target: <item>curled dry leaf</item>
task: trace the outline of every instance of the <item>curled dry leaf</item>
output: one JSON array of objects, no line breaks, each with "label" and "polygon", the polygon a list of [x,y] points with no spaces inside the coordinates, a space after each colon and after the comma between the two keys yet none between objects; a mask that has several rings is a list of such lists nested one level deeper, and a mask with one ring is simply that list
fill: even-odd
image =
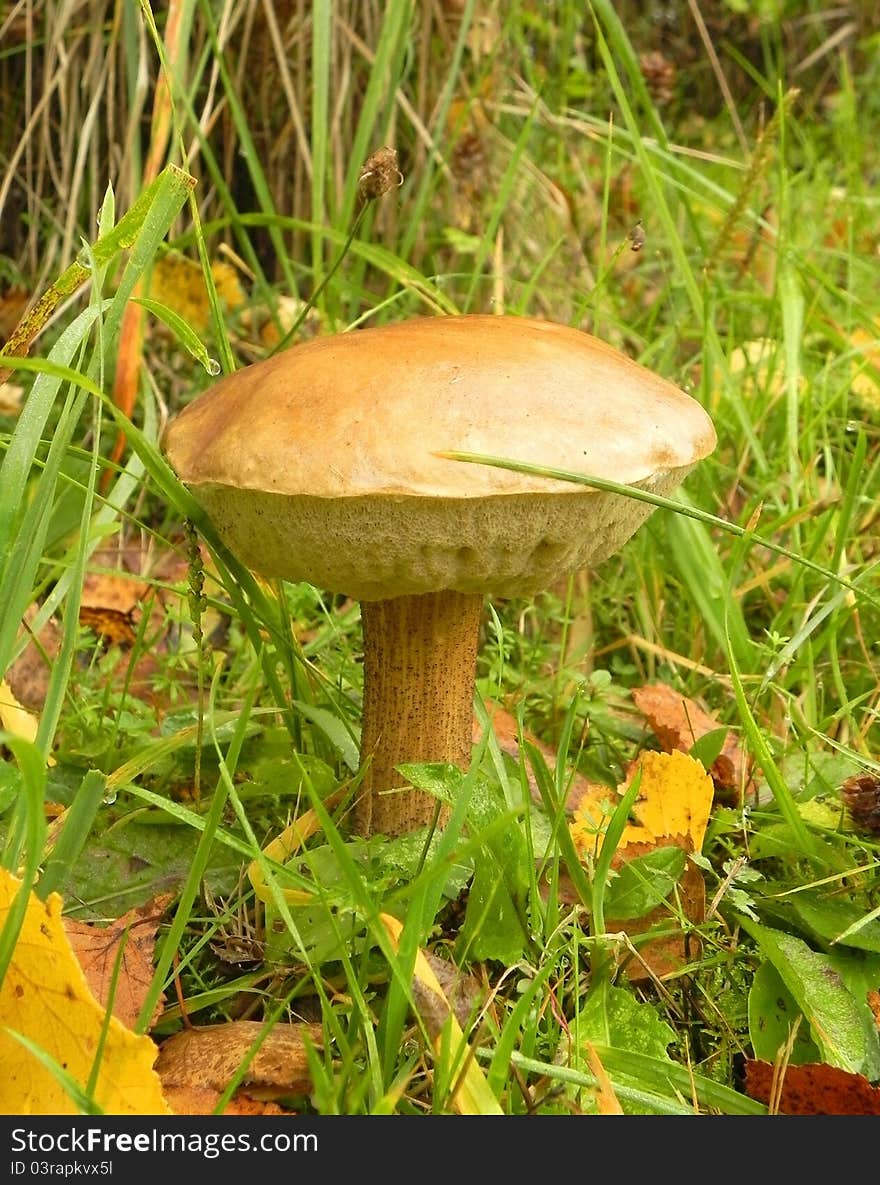
[{"label": "curled dry leaf", "polygon": [[[153,959],[156,936],[162,915],[172,900],[172,894],[161,894],[137,909],[131,910],[108,926],[100,926],[65,918],[64,924],[68,939],[76,955],[93,995],[106,1007],[111,1001],[110,997],[118,959],[119,967],[112,999],[112,1013],[127,1027],[134,1028],[153,975]],[[160,997],[149,1024],[154,1024],[162,1012],[165,997]]]},{"label": "curled dry leaf", "polygon": [[821,1063],[815,1063],[786,1067],[780,1084],[774,1081],[775,1067],[773,1063],[748,1059],[745,1064],[745,1090],[750,1097],[769,1105],[775,1110],[786,1115],[880,1115],[880,1087],[874,1086],[862,1075]]},{"label": "curled dry leaf", "polygon": [[427,950],[425,956],[439,983],[457,1019],[464,1030],[470,1029],[482,999],[480,985],[476,978],[463,972],[455,963],[441,958]]},{"label": "curled dry leaf", "polygon": [[[633,691],[633,699],[664,751],[688,753],[695,743],[704,736],[724,726],[706,712],[692,699],[683,696],[667,685],[655,684],[644,686]],[[709,771],[718,794],[725,799],[739,802],[750,780],[749,764],[733,733],[728,731],[721,752]]]},{"label": "curled dry leaf", "polygon": [[[459,1071],[452,1097],[452,1106],[457,1113],[465,1115],[501,1114],[501,1108],[468,1044],[462,1027],[431,962],[419,947],[416,954],[412,985],[413,998],[432,1043],[435,1054],[449,1059],[448,1065],[456,1067]],[[403,926],[401,922],[391,915],[381,913],[380,918],[386,930],[393,950],[397,954]]]},{"label": "curled dry leaf", "polygon": [[[258,1021],[238,1021],[182,1030],[162,1043],[156,1068],[168,1098],[171,1091],[211,1090],[219,1097],[247,1059],[265,1027]],[[324,1045],[321,1025],[278,1023],[270,1030],[249,1062],[236,1095],[242,1094],[257,1100],[271,1100],[308,1093],[312,1086],[306,1050],[308,1045],[319,1048]]]}]

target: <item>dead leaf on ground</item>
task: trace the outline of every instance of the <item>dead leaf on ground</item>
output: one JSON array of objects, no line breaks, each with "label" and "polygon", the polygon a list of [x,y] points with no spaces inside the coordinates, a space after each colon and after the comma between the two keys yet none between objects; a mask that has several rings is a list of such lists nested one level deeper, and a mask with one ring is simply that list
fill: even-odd
[{"label": "dead leaf on ground", "polygon": [[7,672],[7,680],[14,695],[23,706],[34,712],[40,712],[44,706],[52,665],[60,651],[62,636],[61,628],[52,617],[34,634],[33,629],[39,606],[33,603],[25,610],[19,635],[27,632],[28,640],[18,658],[12,663]]},{"label": "dead leaf on ground", "polygon": [[[512,714],[493,702],[486,700],[485,707],[500,750],[515,761],[520,761],[518,721]],[[572,771],[565,806],[570,811],[589,789],[597,786],[577,771]],[[551,770],[555,768],[558,758],[557,751],[528,730],[523,730],[523,739],[532,745],[542,754]],[[526,773],[532,798],[538,804],[542,804],[542,798],[534,775],[529,763],[525,761]],[[482,734],[482,727],[476,716],[473,721],[472,738],[474,744],[478,743]]]},{"label": "dead leaf on ground", "polygon": [[773,1063],[750,1059],[745,1062],[745,1089],[749,1096],[769,1106],[774,1096],[774,1109],[785,1115],[880,1115],[880,1087],[874,1086],[862,1075],[825,1064],[818,1063],[790,1066],[785,1069],[781,1084],[774,1083],[776,1068]]},{"label": "dead leaf on ground", "polygon": [[0,295],[0,346],[12,335],[25,312],[30,298],[28,292],[21,288],[13,286],[5,289]]},{"label": "dead leaf on ground", "polygon": [[[458,1075],[452,1095],[451,1105],[458,1114],[467,1115],[502,1114],[500,1106],[467,1042],[467,1038],[446,991],[425,952],[417,948],[412,982],[413,1000],[430,1039],[436,1055],[446,1060],[447,1065],[457,1067]],[[379,914],[394,953],[398,953],[403,924],[392,915]],[[467,1017],[467,1023],[472,1024],[472,1017]]]},{"label": "dead leaf on ground", "polygon": [[[676,924],[676,916],[679,909],[692,924],[698,925],[705,920],[706,893],[704,876],[698,866],[688,859],[684,871],[677,884],[673,900],[658,906],[642,917],[620,920],[606,917],[606,929],[610,932],[623,931],[634,943],[637,954],[625,963],[624,972],[631,983],[641,983],[651,979],[661,979],[680,973],[682,968],[699,957],[701,946],[699,938],[693,934],[682,933]],[[626,859],[632,859],[641,853],[637,844],[626,848]],[[654,929],[672,931],[668,933],[659,933],[642,941],[637,941],[641,935],[647,935]],[[644,850],[653,850],[658,844]]]},{"label": "dead leaf on ground", "polygon": [[[61,918],[62,898],[53,892],[44,903],[30,892],[21,930],[0,991],[0,1063],[5,1067],[0,1083],[0,1114],[78,1114],[80,1109],[56,1075],[12,1035],[18,1032],[44,1051],[83,1091],[89,1081],[96,1056],[103,1041],[93,1099],[106,1114],[168,1114],[154,1066],[156,1047],[148,1037],[135,1035],[114,1017],[110,1017],[105,1033],[105,1008],[94,998],[67,937]],[[22,883],[0,868],[0,928],[6,923]]]},{"label": "dead leaf on ground", "polygon": [[[684,696],[665,684],[650,684],[633,690],[633,699],[665,752],[679,751],[687,754],[697,741],[708,734],[725,726],[703,710],[694,700]],[[749,762],[732,731],[728,730],[721,752],[709,770],[718,793],[727,800],[739,802],[750,781],[750,769]]]},{"label": "dead leaf on ground", "polygon": [[82,587],[79,615],[80,622],[111,644],[131,645],[135,642],[137,621],[135,616],[142,602],[149,596],[150,584],[120,570],[100,571],[95,569],[116,564],[117,556],[114,550],[108,554],[102,551],[93,556]]},{"label": "dead leaf on ground", "polygon": [[[711,779],[700,762],[680,752],[664,753],[644,751],[639,756],[635,767],[641,771],[639,794],[631,809],[632,821],[625,826],[618,849],[619,855],[631,844],[646,844],[656,846],[659,840],[672,839],[687,852],[697,852],[701,849],[713,802],[713,787]],[[627,789],[625,784],[618,787],[616,794],[605,787],[593,788],[578,801],[570,827],[576,847],[587,854],[597,854],[601,850],[602,834],[617,801]]]},{"label": "dead leaf on ground", "polygon": [[[64,918],[65,930],[94,997],[106,1007],[109,1002],[117,961],[122,953],[112,1001],[112,1013],[126,1026],[133,1028],[137,1020],[153,975],[153,959],[156,936],[162,915],[172,900],[172,894],[161,894],[137,909],[131,910],[106,927]],[[162,1012],[165,997],[160,997],[150,1022],[154,1024]]]},{"label": "dead leaf on ground", "polygon": [[875,331],[870,332],[861,327],[856,327],[849,335],[841,331],[854,352],[851,391],[866,410],[876,413],[880,412],[880,380],[877,375],[880,370],[880,317],[875,322]]},{"label": "dead leaf on ground", "polygon": [[[639,795],[631,809],[631,821],[626,825],[612,860],[613,870],[660,847],[676,846],[690,854],[701,850],[713,803],[713,783],[701,763],[681,752],[662,753],[643,751],[635,765],[641,772]],[[671,898],[641,918],[621,920],[605,919],[608,931],[621,931],[633,938],[672,923],[679,908],[692,923],[700,924],[705,918],[705,883],[700,869],[689,859],[676,888],[677,901]],[[675,974],[698,954],[698,942],[679,931],[638,943],[638,958],[627,963],[626,974],[632,981]],[[576,807],[570,830],[576,849],[588,858],[599,854],[610,815],[627,787],[623,783],[615,793],[604,787],[586,793]]]},{"label": "dead leaf on ground", "polygon": [[[264,1028],[260,1021],[238,1021],[186,1029],[163,1041],[155,1068],[166,1092],[211,1091],[219,1098],[248,1056]],[[306,1051],[308,1043],[320,1049],[324,1045],[321,1025],[301,1023],[278,1023],[267,1034],[249,1063],[236,1094],[260,1101],[269,1101],[310,1092],[312,1085]],[[180,1102],[188,1096],[184,1093],[175,1095]]]}]

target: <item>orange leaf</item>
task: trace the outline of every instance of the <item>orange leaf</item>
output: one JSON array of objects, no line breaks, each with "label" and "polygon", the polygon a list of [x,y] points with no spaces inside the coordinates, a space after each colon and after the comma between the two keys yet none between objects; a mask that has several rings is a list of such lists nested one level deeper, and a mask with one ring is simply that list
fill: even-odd
[{"label": "orange leaf", "polygon": [[[693,700],[683,696],[664,684],[645,685],[633,691],[633,700],[645,717],[652,731],[665,752],[679,751],[687,754],[699,738],[724,726],[708,714]],[[713,779],[717,791],[739,801],[749,779],[748,763],[733,734],[729,731],[721,752],[709,771]]]},{"label": "orange leaf", "polygon": [[769,1105],[772,1093],[776,1095],[778,1112],[789,1115],[880,1115],[880,1087],[873,1086],[861,1075],[825,1064],[807,1064],[787,1067],[781,1085],[774,1088],[774,1075],[776,1068],[772,1063],[748,1059],[745,1064],[745,1078],[746,1094]]},{"label": "orange leaf", "polygon": [[[130,1028],[134,1027],[152,978],[155,940],[162,914],[172,899],[172,894],[162,894],[138,909],[133,909],[105,928],[71,919],[64,919],[65,930],[94,996],[106,1007],[109,1002],[110,992],[121,944],[122,954],[112,1004],[113,1015]],[[161,997],[150,1023],[155,1023],[162,1011],[163,1001]]]},{"label": "orange leaf", "polygon": [[[677,846],[690,853],[701,849],[713,801],[713,783],[700,762],[678,751],[667,754],[644,751],[636,763],[641,770],[640,792],[630,812],[635,821],[626,825],[611,864],[615,868],[658,847]],[[698,941],[673,927],[673,932],[638,943],[638,958],[627,963],[626,974],[634,983],[652,976],[658,978],[675,973],[698,954]],[[576,849],[585,855],[597,855],[601,849],[604,832],[618,796],[627,788],[621,785],[616,794],[605,787],[589,792],[577,805],[570,829]],[[699,924],[705,915],[705,886],[701,871],[690,859],[677,887],[678,903],[691,922]],[[608,918],[605,923],[609,931],[620,930],[632,937],[649,933],[657,926],[668,926],[672,920],[672,903],[659,905],[644,917],[619,921]]]}]

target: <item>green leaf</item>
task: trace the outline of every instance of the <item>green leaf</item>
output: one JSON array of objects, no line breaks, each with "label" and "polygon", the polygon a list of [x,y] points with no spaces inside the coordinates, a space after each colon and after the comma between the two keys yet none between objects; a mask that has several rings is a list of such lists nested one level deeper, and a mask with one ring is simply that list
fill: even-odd
[{"label": "green leaf", "polygon": [[[748,998],[748,1013],[749,1033],[755,1058],[771,1062],[775,1060],[780,1049],[788,1040],[792,1027],[803,1014],[778,972],[770,962],[763,962],[754,975]],[[802,1021],[798,1029],[790,1056],[791,1063],[797,1065],[821,1062],[820,1052],[810,1036],[809,1026]]]},{"label": "green leaf", "polygon": [[576,1020],[577,1039],[583,1039],[655,1057],[666,1058],[668,1046],[676,1040],[674,1030],[658,1017],[652,1005],[637,1000],[629,989],[613,987],[607,983],[589,995]]},{"label": "green leaf", "polygon": [[859,904],[837,897],[829,897],[816,890],[806,890],[792,895],[782,902],[785,911],[780,911],[788,922],[792,922],[806,932],[809,937],[824,945],[838,944],[880,954],[880,919],[873,917]]},{"label": "green leaf", "polygon": [[186,320],[177,312],[165,304],[154,299],[145,297],[134,298],[134,302],[141,305],[163,323],[180,343],[204,368],[209,375],[216,377],[220,372],[219,363],[210,357],[204,344]]},{"label": "green leaf", "polygon": [[474,856],[475,870],[460,938],[459,958],[492,959],[511,964],[521,957],[527,938],[522,911],[529,883],[528,846],[519,818],[511,815],[498,787],[479,779],[475,784],[469,806],[468,821],[470,832],[480,845]]},{"label": "green leaf", "polygon": [[[671,1027],[659,1018],[652,1005],[637,1000],[629,990],[615,987],[603,980],[590,994],[572,1026],[575,1052],[571,1061],[575,1068],[587,1069],[588,1065],[583,1042],[588,1041],[593,1045],[609,1046],[672,1064],[666,1049],[675,1039],[675,1034]],[[615,1084],[644,1087],[638,1074],[630,1074],[625,1071],[615,1076]],[[643,1103],[635,1105],[620,1096],[621,1105],[626,1113],[651,1113],[655,1109]],[[581,1095],[580,1103],[589,1107],[589,1098]]]},{"label": "green leaf", "polygon": [[705,769],[709,770],[721,754],[729,731],[726,727],[720,727],[709,732],[698,739],[689,750],[689,755],[702,763]]},{"label": "green leaf", "polygon": [[605,897],[605,912],[607,917],[618,920],[643,917],[663,902],[668,897],[684,871],[687,856],[683,849],[671,846],[657,849],[623,864],[618,873],[607,885]]},{"label": "green leaf", "polygon": [[812,1037],[821,1052],[822,1060],[839,1068],[873,1078],[880,1074],[880,1037],[866,1002],[854,996],[831,957],[815,952],[797,937],[759,925],[742,917],[739,923],[757,942],[765,958],[771,962],[809,1024]]},{"label": "green leaf", "polygon": [[293,705],[300,713],[323,733],[332,746],[336,749],[351,772],[357,772],[359,765],[359,756],[358,747],[345,721],[336,714],[325,708],[319,707],[300,700],[294,700]]},{"label": "green leaf", "polygon": [[429,794],[446,804],[455,803],[463,778],[462,772],[455,764],[436,762],[437,763],[425,762],[423,763],[404,763],[397,766],[397,770],[417,789]]}]

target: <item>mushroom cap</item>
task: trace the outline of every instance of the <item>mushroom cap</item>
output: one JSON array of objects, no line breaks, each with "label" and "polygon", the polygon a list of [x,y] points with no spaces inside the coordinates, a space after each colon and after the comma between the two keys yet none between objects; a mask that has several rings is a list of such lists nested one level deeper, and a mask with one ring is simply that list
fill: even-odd
[{"label": "mushroom cap", "polygon": [[713,424],[700,404],[679,389],[587,333],[546,321],[506,316],[426,317],[312,340],[226,377],[187,406],[169,426],[162,441],[169,462],[209,515],[226,544],[253,570],[370,600],[449,589],[511,596],[533,594],[567,572],[598,562],[619,549],[653,509],[648,503],[566,482],[444,458],[437,454],[454,451],[478,453],[596,476],[667,495],[717,443]]}]

